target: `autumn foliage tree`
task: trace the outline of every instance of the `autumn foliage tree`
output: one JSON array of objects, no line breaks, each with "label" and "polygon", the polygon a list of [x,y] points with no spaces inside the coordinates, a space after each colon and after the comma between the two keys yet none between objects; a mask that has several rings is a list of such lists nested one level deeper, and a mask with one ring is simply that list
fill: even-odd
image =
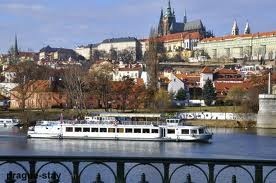
[{"label": "autumn foliage tree", "polygon": [[114,95],[115,97],[116,95],[116,100],[117,105],[121,106],[122,111],[125,111],[127,107],[127,104],[129,97],[132,93],[132,89],[134,85],[134,81],[133,79],[128,77],[124,77],[122,81],[118,81],[113,83],[113,87],[112,88]]}]

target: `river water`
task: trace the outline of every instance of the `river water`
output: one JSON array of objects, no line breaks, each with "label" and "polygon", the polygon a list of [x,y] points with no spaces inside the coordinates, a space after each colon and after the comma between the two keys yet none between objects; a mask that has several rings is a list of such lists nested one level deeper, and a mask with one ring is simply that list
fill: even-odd
[{"label": "river water", "polygon": [[[190,158],[199,158],[246,159],[257,159],[261,160],[268,159],[276,160],[276,129],[269,130],[257,129],[211,129],[214,134],[213,139],[211,143],[169,142],[158,142],[110,141],[78,140],[53,140],[31,139],[26,138],[25,133],[16,128],[0,128],[0,155],[41,155],[54,156],[58,155],[77,156],[111,156],[134,157],[173,157],[177,158],[181,157]],[[97,166],[95,171],[100,171],[105,175],[103,168]],[[137,176],[135,182],[139,182],[137,177],[141,170],[137,170],[137,174],[133,175],[133,177]],[[105,182],[113,182],[114,180],[105,177]],[[93,180],[82,180],[82,182],[90,182]],[[159,181],[152,178],[153,182],[159,182]],[[4,172],[10,167],[4,167]],[[6,175],[3,172],[0,176],[1,177]],[[21,182],[25,182],[24,181],[21,176]],[[40,182],[45,182],[43,178]],[[131,182],[135,180],[130,180],[127,182]],[[243,182],[247,182],[245,179]]]}]

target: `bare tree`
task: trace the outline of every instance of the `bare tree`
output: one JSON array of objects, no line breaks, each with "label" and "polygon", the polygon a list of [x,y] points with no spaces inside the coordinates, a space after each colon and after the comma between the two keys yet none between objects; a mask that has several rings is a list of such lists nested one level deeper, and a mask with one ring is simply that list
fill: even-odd
[{"label": "bare tree", "polygon": [[98,98],[101,104],[106,111],[108,110],[108,103],[110,99],[112,83],[112,78],[113,66],[111,63],[107,62],[104,62],[93,66],[90,71],[88,80],[89,86],[89,88],[93,95]]},{"label": "bare tree", "polygon": [[64,86],[65,89],[67,93],[68,98],[70,101],[71,105],[73,105],[76,110],[77,110],[79,114],[82,114],[83,109],[86,109],[85,98],[86,98],[85,89],[86,84],[85,75],[86,74],[82,68],[83,67],[77,66],[71,66],[69,67],[63,71],[62,79]]}]

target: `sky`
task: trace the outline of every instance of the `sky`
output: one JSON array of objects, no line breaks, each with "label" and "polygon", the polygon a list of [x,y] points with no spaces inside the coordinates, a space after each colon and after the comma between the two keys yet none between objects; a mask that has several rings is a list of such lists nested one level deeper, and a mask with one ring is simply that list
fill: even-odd
[{"label": "sky", "polygon": [[[167,0],[0,0],[0,39],[0,53],[5,53],[14,43],[15,34],[17,33],[19,49],[26,51],[38,51],[43,47],[49,45],[53,47],[75,48],[79,45],[86,45],[92,43],[97,43],[108,38],[133,36],[139,38],[146,38],[149,34],[150,28],[157,25],[159,20],[161,8],[167,8]],[[216,36],[222,36],[230,33],[234,20],[237,20],[241,32],[243,30],[248,19],[252,32],[261,32],[276,31],[275,12],[276,0],[175,0],[171,0],[172,8],[175,9],[177,21],[182,22],[185,10],[186,8],[188,21],[201,19],[207,30],[212,30]]]}]

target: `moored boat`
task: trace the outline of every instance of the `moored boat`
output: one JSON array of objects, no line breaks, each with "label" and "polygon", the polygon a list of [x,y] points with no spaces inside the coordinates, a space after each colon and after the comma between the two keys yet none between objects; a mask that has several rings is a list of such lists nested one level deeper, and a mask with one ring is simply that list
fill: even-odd
[{"label": "moored boat", "polygon": [[137,124],[121,124],[117,122],[105,123],[92,122],[82,121],[42,121],[38,123],[34,126],[30,127],[27,134],[29,138],[49,138],[72,139],[91,139],[114,140],[137,140],[160,141],[209,141],[212,137],[212,133],[208,132],[207,128],[202,126],[192,126],[180,125],[178,119],[169,119],[168,123],[162,125],[144,124],[143,125]]},{"label": "moored boat", "polygon": [[19,120],[18,119],[8,118],[3,118],[1,119],[0,120],[0,127],[12,127],[20,125],[19,124]]}]

